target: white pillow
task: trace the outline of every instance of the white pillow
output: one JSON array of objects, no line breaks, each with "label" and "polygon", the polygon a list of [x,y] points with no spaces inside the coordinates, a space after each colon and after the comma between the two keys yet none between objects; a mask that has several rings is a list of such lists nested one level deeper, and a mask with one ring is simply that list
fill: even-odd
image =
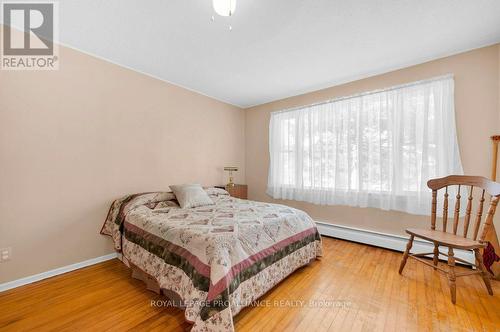
[{"label": "white pillow", "polygon": [[187,184],[183,185],[171,185],[170,188],[173,192],[176,197],[182,209],[209,205],[213,205],[214,203],[210,198],[206,192],[201,185],[197,184]]}]

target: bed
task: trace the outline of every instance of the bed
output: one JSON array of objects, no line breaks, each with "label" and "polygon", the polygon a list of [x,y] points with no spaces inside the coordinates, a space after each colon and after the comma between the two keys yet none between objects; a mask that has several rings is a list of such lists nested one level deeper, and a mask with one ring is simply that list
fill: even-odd
[{"label": "bed", "polygon": [[214,205],[185,209],[180,208],[172,192],[157,192],[128,195],[113,202],[100,234],[111,236],[116,250],[120,252],[122,261],[137,272],[154,281],[167,296],[177,298],[179,305],[185,309],[185,319],[193,325],[192,331],[234,331],[233,317],[243,308],[249,305],[294,271],[321,256],[321,239],[313,221],[305,212],[287,206],[233,198],[223,189],[209,188],[205,191],[213,201]]}]

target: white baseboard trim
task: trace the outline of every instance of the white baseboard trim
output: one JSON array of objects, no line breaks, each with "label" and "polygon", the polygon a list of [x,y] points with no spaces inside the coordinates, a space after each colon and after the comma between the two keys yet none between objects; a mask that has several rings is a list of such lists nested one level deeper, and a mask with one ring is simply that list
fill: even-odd
[{"label": "white baseboard trim", "polygon": [[[315,221],[319,232],[323,235],[332,237],[375,246],[394,250],[402,252],[404,251],[409,237],[377,232],[369,230],[356,228],[328,223],[319,221]],[[422,252],[432,252],[434,248],[431,242],[415,238],[411,252],[415,253]],[[472,251],[456,249],[455,252],[456,257],[472,262],[475,261],[474,255]],[[446,256],[440,255],[440,259],[447,260]]]},{"label": "white baseboard trim", "polygon": [[35,282],[48,278],[62,274],[85,267],[109,260],[113,259],[118,257],[117,253],[110,254],[94,258],[80,262],[58,268],[44,272],[34,275],[22,278],[8,282],[0,284],[0,292],[1,292],[18,287]]}]

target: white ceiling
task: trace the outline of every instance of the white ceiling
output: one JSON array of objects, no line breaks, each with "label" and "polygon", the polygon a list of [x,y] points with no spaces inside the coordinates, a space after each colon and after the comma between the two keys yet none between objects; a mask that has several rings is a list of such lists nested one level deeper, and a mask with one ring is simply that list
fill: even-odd
[{"label": "white ceiling", "polygon": [[[155,0],[143,1],[121,0],[60,0],[60,38],[62,43],[156,77],[238,106],[247,107],[319,89],[495,43],[500,41],[500,0],[238,0],[235,15],[231,18],[215,17],[215,23],[210,19],[213,14],[211,0]],[[234,26],[229,32],[228,25]]]}]

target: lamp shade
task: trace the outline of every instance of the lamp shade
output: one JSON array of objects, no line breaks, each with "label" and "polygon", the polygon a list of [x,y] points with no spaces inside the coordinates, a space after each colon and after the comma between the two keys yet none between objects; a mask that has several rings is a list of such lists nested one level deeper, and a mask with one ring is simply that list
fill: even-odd
[{"label": "lamp shade", "polygon": [[232,16],[234,13],[236,5],[236,0],[213,0],[213,7],[216,13],[221,16]]}]

